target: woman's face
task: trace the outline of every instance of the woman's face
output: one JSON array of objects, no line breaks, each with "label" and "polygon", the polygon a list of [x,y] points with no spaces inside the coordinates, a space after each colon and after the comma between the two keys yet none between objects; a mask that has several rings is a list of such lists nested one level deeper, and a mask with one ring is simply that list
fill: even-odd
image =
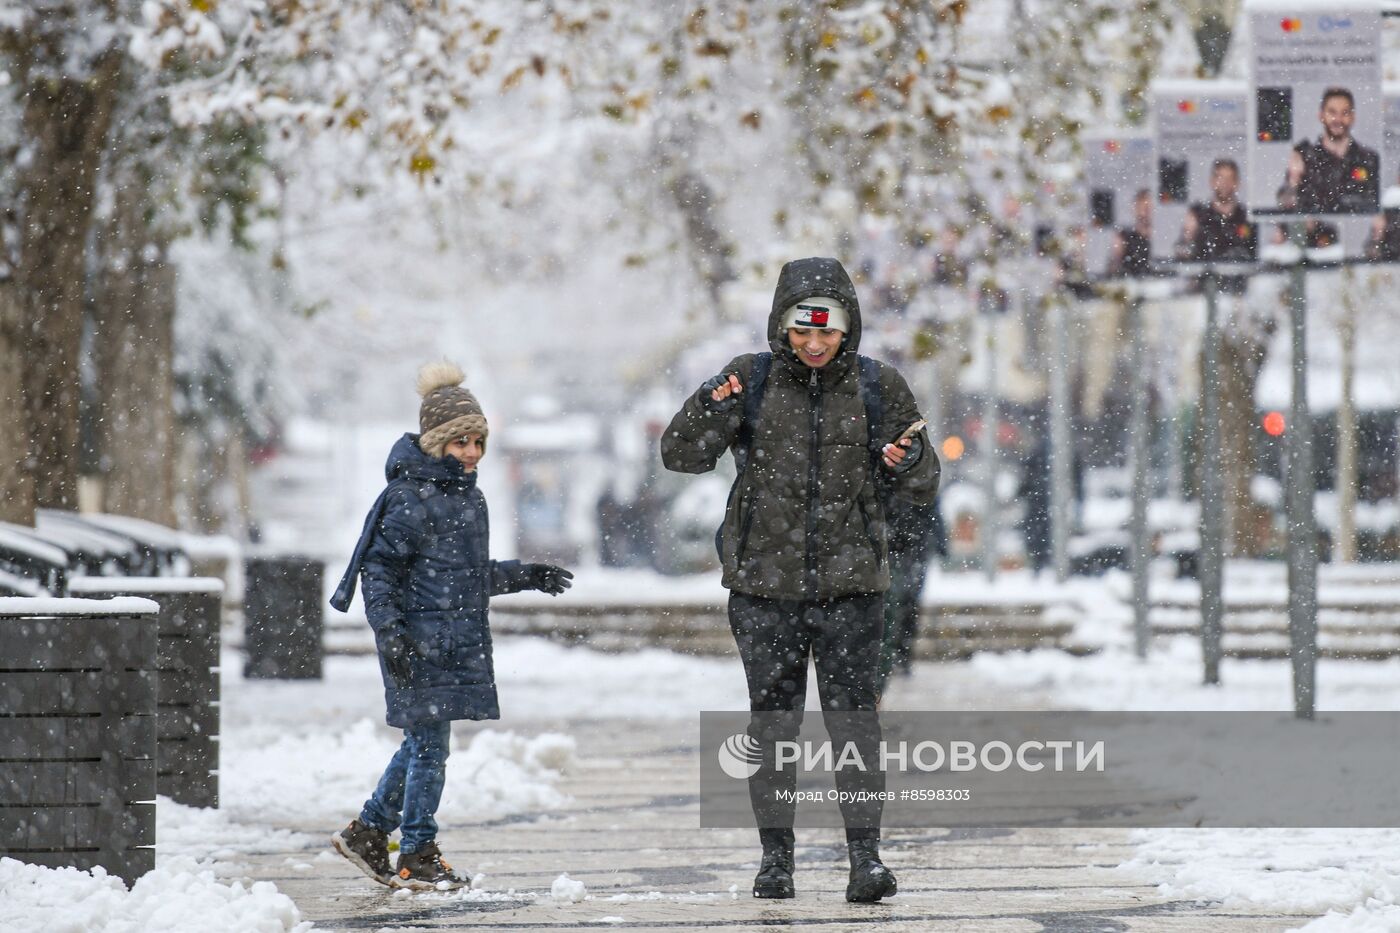
[{"label": "woman's face", "polygon": [[827,328],[823,329],[795,327],[787,330],[790,345],[803,363],[813,368],[821,368],[833,359],[840,347],[844,334],[838,330]]},{"label": "woman's face", "polygon": [[479,461],[484,455],[484,440],[480,434],[469,434],[448,442],[444,451],[445,455],[456,459],[463,465],[465,472],[473,472],[476,468]]}]

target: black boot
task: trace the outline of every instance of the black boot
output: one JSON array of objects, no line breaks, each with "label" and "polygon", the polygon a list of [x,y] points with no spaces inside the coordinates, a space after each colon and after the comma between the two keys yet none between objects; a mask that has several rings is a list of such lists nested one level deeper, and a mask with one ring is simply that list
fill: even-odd
[{"label": "black boot", "polygon": [[850,878],[846,894],[847,902],[875,902],[897,893],[896,877],[881,862],[878,850],[879,834],[854,838],[848,838],[848,850],[850,862]]},{"label": "black boot", "polygon": [[760,869],[753,884],[753,896],[757,898],[782,899],[793,898],[796,894],[793,880],[794,858],[794,835],[791,829],[760,829],[760,838],[764,849]]}]

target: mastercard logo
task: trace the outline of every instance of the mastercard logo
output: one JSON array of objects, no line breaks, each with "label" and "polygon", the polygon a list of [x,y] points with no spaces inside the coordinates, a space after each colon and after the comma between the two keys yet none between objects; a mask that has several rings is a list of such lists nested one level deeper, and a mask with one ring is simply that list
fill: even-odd
[{"label": "mastercard logo", "polygon": [[1280,27],[1284,33],[1293,33],[1301,31],[1303,24],[1301,19],[1292,17],[1281,20]]},{"label": "mastercard logo", "polygon": [[1196,112],[1197,106],[1195,102],[1191,100],[1182,100],[1177,103],[1177,109],[1180,113],[1189,114]]},{"label": "mastercard logo", "polygon": [[1250,233],[1250,226],[1247,224],[1237,226],[1237,236],[1241,238],[1249,237]]},{"label": "mastercard logo", "polygon": [[1266,131],[1262,131],[1257,135],[1260,142],[1268,142],[1273,140],[1273,135]]},{"label": "mastercard logo", "polygon": [[1352,170],[1351,174],[1352,180],[1363,181],[1368,180],[1369,174],[1365,168],[1357,167]]},{"label": "mastercard logo", "polygon": [[1121,149],[1121,143],[1116,140],[1106,140],[1103,145],[1103,151],[1110,154],[1117,154]]}]

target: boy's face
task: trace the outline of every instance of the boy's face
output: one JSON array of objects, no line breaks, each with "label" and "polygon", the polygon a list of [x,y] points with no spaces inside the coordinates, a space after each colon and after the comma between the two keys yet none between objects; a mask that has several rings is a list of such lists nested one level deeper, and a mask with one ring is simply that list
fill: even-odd
[{"label": "boy's face", "polygon": [[821,368],[833,359],[841,344],[844,335],[841,331],[829,328],[810,328],[794,327],[787,330],[789,342],[799,359],[811,368]]},{"label": "boy's face", "polygon": [[484,442],[480,434],[468,434],[463,437],[449,441],[444,450],[445,455],[453,458],[461,463],[465,471],[469,473],[475,470],[479,461],[484,455]]}]

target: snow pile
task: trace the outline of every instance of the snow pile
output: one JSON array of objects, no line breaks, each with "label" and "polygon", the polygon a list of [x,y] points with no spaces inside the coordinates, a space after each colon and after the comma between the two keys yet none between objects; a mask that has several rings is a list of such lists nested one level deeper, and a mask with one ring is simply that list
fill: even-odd
[{"label": "snow pile", "polygon": [[241,823],[231,818],[226,810],[185,806],[163,796],[158,798],[156,848],[160,865],[165,865],[170,857],[184,856],[222,861],[241,855],[314,848],[326,844],[325,834],[310,835],[266,826]]},{"label": "snow pile", "polygon": [[[1359,920],[1378,923],[1388,917],[1390,925],[1373,928],[1394,930],[1400,911],[1400,838],[1391,830],[1197,829],[1193,830],[1140,830],[1132,833],[1138,854],[1122,868],[1142,870],[1167,879],[1158,886],[1162,895],[1218,902],[1228,906],[1257,905],[1300,912],[1355,911]],[[1347,918],[1335,913],[1317,923],[1340,924]]]},{"label": "snow pile", "polygon": [[567,873],[561,873],[551,884],[550,897],[557,901],[566,901],[572,903],[576,903],[583,900],[586,895],[586,887],[582,882],[569,878]]},{"label": "snow pile", "polygon": [[225,884],[217,881],[209,867],[184,857],[162,860],[156,869],[137,880],[129,891],[121,880],[98,868],[89,873],[70,868],[51,869],[0,857],[0,903],[4,903],[6,929],[62,931],[66,933],[184,933],[196,916],[201,933],[298,933],[311,929],[292,901],[269,882],[257,882],[246,888],[240,883]]},{"label": "snow pile", "polygon": [[509,731],[486,730],[477,734],[465,751],[449,759],[447,789],[439,815],[457,821],[497,819],[511,814],[556,809],[566,804],[569,798],[554,787],[554,782],[574,764],[576,744],[572,737],[556,733],[547,733],[532,737],[524,737]]},{"label": "snow pile", "polygon": [[1299,929],[1308,933],[1390,933],[1400,928],[1400,906],[1369,901],[1364,905],[1360,906],[1348,913],[1344,913],[1332,911]]},{"label": "snow pile", "polygon": [[460,902],[490,904],[531,904],[537,901],[539,895],[535,892],[519,892],[512,888],[505,891],[492,891],[482,887],[485,875],[479,874],[472,878],[471,886],[452,890],[411,891],[406,889],[397,889],[389,896],[394,899],[419,905],[430,903],[434,905]]},{"label": "snow pile", "polygon": [[[311,723],[290,731],[283,725],[261,729],[254,727],[224,736],[222,806],[236,822],[338,827],[357,814],[401,742],[401,734],[364,717],[341,729]],[[477,734],[465,750],[457,749],[448,761],[445,791],[437,818],[457,822],[473,822],[560,806],[568,799],[552,786],[573,759],[573,738],[551,733],[529,738],[487,730]]]},{"label": "snow pile", "polygon": [[317,823],[336,828],[355,816],[399,744],[369,719],[360,719],[346,728],[321,727],[290,731],[277,727],[225,733],[222,744],[221,781],[222,806],[235,820],[250,823],[294,824]]}]

